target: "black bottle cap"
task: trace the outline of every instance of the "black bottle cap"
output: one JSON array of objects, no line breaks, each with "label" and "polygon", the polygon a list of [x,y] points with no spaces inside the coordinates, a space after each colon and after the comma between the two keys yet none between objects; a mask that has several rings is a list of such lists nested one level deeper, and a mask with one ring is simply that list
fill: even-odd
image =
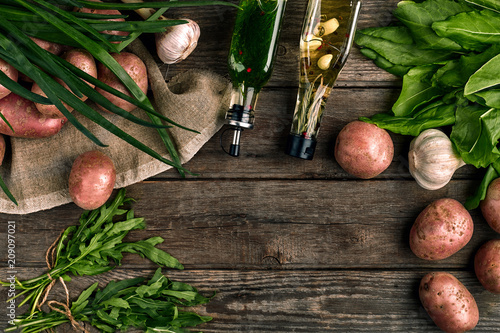
[{"label": "black bottle cap", "polygon": [[292,156],[308,160],[313,160],[314,153],[316,146],[316,140],[312,139],[305,138],[301,136],[293,134],[289,134],[286,148],[285,153]]}]

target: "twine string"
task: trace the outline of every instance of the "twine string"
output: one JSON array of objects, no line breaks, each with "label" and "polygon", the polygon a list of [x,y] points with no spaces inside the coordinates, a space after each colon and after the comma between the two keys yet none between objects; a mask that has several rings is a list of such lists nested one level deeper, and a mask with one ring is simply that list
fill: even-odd
[{"label": "twine string", "polygon": [[[45,258],[49,272],[46,274],[51,281],[49,285],[47,286],[43,292],[43,297],[41,302],[37,306],[40,311],[43,304],[47,303],[47,306],[52,310],[64,314],[69,320],[74,329],[87,333],[91,333],[87,329],[76,320],[71,312],[70,307],[70,298],[69,291],[66,284],[60,275],[57,280],[51,276],[50,271],[55,267],[57,245],[59,242],[64,232],[64,229],[55,241],[51,245],[47,250]],[[47,302],[47,299],[50,292],[53,287],[58,280],[60,281],[64,289],[66,298],[66,304],[53,300]]]}]

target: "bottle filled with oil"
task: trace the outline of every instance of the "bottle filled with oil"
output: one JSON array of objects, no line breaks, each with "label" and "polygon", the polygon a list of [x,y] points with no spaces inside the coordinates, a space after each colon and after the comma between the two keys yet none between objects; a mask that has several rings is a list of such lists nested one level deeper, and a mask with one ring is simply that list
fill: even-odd
[{"label": "bottle filled with oil", "polygon": [[336,80],[347,60],[353,41],[361,5],[361,0],[309,0],[300,38],[300,67],[299,89],[290,132],[285,153],[293,156],[309,160],[313,158],[316,145],[318,132],[326,104]]},{"label": "bottle filled with oil", "polygon": [[235,23],[228,58],[228,66],[233,88],[229,109],[226,115],[226,123],[234,128],[234,136],[228,154],[238,157],[240,150],[240,137],[243,129],[252,129],[254,125],[254,112],[259,92],[267,83],[271,77],[278,47],[279,38],[287,1],[283,0],[240,0],[239,5],[241,9],[238,12]]}]

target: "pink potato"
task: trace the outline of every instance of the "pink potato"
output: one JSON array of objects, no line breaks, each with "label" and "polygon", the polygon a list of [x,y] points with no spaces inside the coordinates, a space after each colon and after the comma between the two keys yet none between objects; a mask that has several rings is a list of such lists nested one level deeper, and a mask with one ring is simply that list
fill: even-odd
[{"label": "pink potato", "polygon": [[2,165],[5,155],[7,146],[6,145],[6,141],[4,136],[0,134],[0,165]]},{"label": "pink potato", "polygon": [[[124,69],[136,83],[141,90],[146,94],[148,87],[147,69],[143,61],[139,57],[134,54],[126,52],[121,52],[120,54],[114,53],[111,54],[113,57]],[[100,63],[98,66],[98,80],[130,96],[131,94],[122,82],[118,78],[115,74],[110,71],[107,67]],[[136,106],[120,98],[97,87],[96,90],[110,101],[117,106],[127,111],[135,110]],[[105,108],[99,105],[101,109],[106,110]]]},{"label": "pink potato", "polygon": [[[0,60],[0,71],[1,71],[5,74],[11,79],[15,81],[19,80],[18,79],[18,71],[11,65],[5,61],[1,59]],[[0,83],[0,100],[11,93],[11,91],[2,85]]]},{"label": "pink potato", "polygon": [[0,100],[0,111],[10,124],[14,130],[13,132],[4,120],[0,118],[0,133],[3,134],[14,137],[33,138],[43,138],[52,136],[56,134],[60,131],[67,120],[64,118],[57,119],[44,116],[35,107],[34,103],[16,94],[12,93]]},{"label": "pink potato", "polygon": [[439,260],[447,258],[462,249],[470,240],[472,236],[474,227],[472,217],[462,204],[456,200],[448,198],[443,198],[435,201],[429,205],[419,214],[410,231],[410,248],[417,257],[428,260]]},{"label": "pink potato", "polygon": [[108,200],[112,193],[116,179],[116,171],[113,161],[105,154],[96,150],[92,150],[84,153],[78,156],[73,163],[70,173],[68,182],[70,195],[74,203],[78,206],[86,210],[92,210],[100,207]]},{"label": "pink potato", "polygon": [[495,179],[489,184],[485,198],[480,204],[480,208],[483,216],[488,224],[495,232],[500,233],[500,178]]},{"label": "pink potato", "polygon": [[434,272],[425,275],[420,282],[419,291],[420,300],[424,308],[436,325],[442,330],[446,332],[465,332],[471,330],[477,325],[479,318],[479,312],[476,301],[473,296],[468,290],[457,278],[450,274],[445,272]]},{"label": "pink potato", "polygon": [[[76,67],[90,75],[97,78],[97,67],[94,58],[87,50],[81,49],[73,49],[66,52],[62,55],[62,58]],[[35,103],[36,107],[40,113],[53,118],[63,118],[64,116],[58,108],[53,104],[45,104]],[[34,83],[32,87],[32,92],[36,93],[45,97],[46,95],[39,86],[38,84]],[[54,79],[68,90],[70,88],[63,81],[58,78]],[[64,105],[70,113],[73,109],[72,107],[63,102]],[[80,99],[84,101],[88,98],[84,94]],[[87,83],[93,88],[95,86],[89,83]]]},{"label": "pink potato", "polygon": [[48,41],[34,37],[30,37],[38,46],[47,51],[55,55],[60,55],[63,51],[67,47],[61,44],[56,43]]},{"label": "pink potato", "polygon": [[[83,13],[99,14],[104,15],[121,15],[121,12],[117,10],[111,9],[100,9],[84,8],[86,7],[78,8],[78,7],[73,10],[75,11]],[[105,31],[101,31],[101,33],[110,35],[127,36],[129,35],[129,32],[123,31],[111,31],[107,30]],[[125,18],[116,18],[114,19],[103,19],[103,21],[114,21],[121,22],[125,21]],[[92,0],[91,1],[97,2],[101,2],[103,1],[97,0]],[[121,43],[115,41],[111,43]]]},{"label": "pink potato", "polygon": [[500,239],[494,239],[496,240],[491,240],[482,245],[474,257],[474,267],[477,278],[486,290],[490,291],[491,293],[500,294]]},{"label": "pink potato", "polygon": [[360,121],[353,121],[345,126],[340,132],[337,138],[335,146],[335,157],[340,166],[348,173],[359,178],[365,179],[369,179],[374,177],[386,170],[392,161],[394,153],[394,148],[392,140],[388,132],[380,128],[375,125]]}]

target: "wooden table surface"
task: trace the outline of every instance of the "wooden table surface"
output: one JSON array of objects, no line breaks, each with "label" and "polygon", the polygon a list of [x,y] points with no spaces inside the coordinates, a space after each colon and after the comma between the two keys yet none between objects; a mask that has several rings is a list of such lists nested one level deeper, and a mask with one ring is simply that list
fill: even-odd
[{"label": "wooden table surface", "polygon": [[[128,187],[126,193],[138,201],[133,205],[137,216],[146,218],[147,230],[132,232],[130,239],[137,240],[156,235],[166,238],[161,247],[179,259],[185,266],[185,271],[163,270],[170,278],[193,284],[206,295],[217,290],[217,295],[209,304],[195,309],[199,313],[213,316],[213,321],[200,327],[203,332],[439,332],[418,301],[418,283],[426,272],[443,270],[452,273],[468,287],[478,302],[481,317],[476,332],[500,332],[500,298],[484,290],[474,275],[472,262],[475,251],[487,240],[499,237],[487,225],[478,210],[470,212],[475,222],[474,236],[466,247],[450,258],[436,262],[423,261],[412,254],[408,244],[409,230],[420,211],[433,200],[449,196],[462,202],[474,192],[482,176],[481,171],[467,166],[460,169],[445,188],[430,192],[419,187],[407,171],[407,150],[411,138],[392,134],[396,152],[391,166],[381,175],[371,180],[356,180],[341,169],[333,157],[334,140],[342,127],[356,118],[389,110],[398,96],[401,83],[399,79],[377,68],[354,48],[327,104],[314,161],[305,161],[283,154],[295,103],[298,80],[298,40],[307,1],[292,0],[288,4],[274,73],[270,82],[261,92],[257,107],[255,129],[243,132],[241,157],[235,159],[223,153],[219,145],[220,132],[213,137],[185,167],[201,176],[181,179],[175,171],[169,171]],[[57,208],[27,215],[0,215],[0,258],[5,279],[7,220],[16,222],[16,258],[19,278],[33,277],[45,271],[45,251],[63,228],[76,224],[82,211],[72,203]],[[167,79],[190,68],[207,68],[227,78],[226,60],[235,14],[234,9],[223,7],[207,7],[202,9],[176,9],[172,14],[188,16],[199,23],[202,33],[197,50],[183,63],[162,68]],[[145,260],[132,255],[125,257],[122,266],[100,276],[75,278],[70,287],[73,298],[84,288],[97,280],[103,284],[113,279],[150,275],[156,267]],[[357,28],[386,25],[392,22],[392,11],[399,0],[365,0]],[[0,315],[1,327],[5,327],[7,318]],[[0,314],[4,313],[6,306],[0,306]]]}]

